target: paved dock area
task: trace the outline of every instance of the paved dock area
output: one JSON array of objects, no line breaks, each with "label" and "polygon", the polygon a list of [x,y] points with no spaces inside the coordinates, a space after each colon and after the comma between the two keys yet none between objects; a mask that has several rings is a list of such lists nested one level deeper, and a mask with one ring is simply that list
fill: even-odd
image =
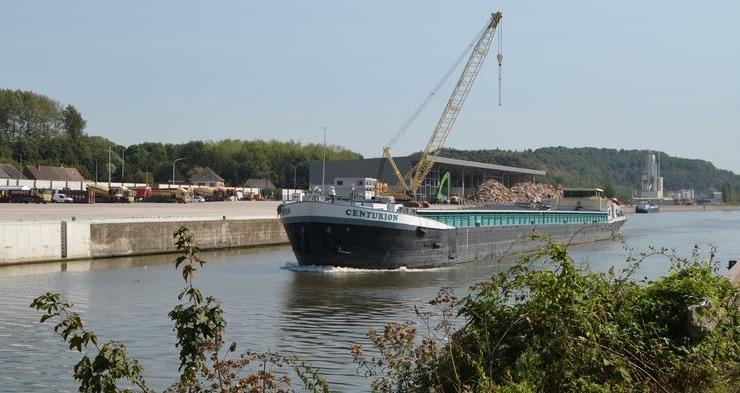
[{"label": "paved dock area", "polygon": [[281,202],[267,201],[240,201],[236,202],[214,202],[179,204],[169,203],[133,203],[129,204],[111,203],[81,204],[0,204],[0,222],[67,220],[74,218],[81,221],[102,220],[150,220],[165,219],[169,220],[178,219],[220,219],[226,215],[226,219],[277,218],[277,207]]}]

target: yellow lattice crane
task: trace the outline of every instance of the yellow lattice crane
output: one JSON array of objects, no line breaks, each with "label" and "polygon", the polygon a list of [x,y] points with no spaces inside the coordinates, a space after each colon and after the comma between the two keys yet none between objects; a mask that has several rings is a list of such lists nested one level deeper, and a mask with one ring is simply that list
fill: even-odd
[{"label": "yellow lattice crane", "polygon": [[[494,34],[498,27],[502,17],[501,12],[493,13],[472,47],[471,53],[456,85],[425,148],[422,152],[418,162],[406,175],[402,174],[391,153],[391,148],[398,140],[408,126],[423,108],[446,78],[447,74],[416,110],[403,126],[383,149],[383,154],[387,159],[403,190],[410,195],[414,195],[433,166],[435,157],[443,147],[467,96],[474,83],[491,46]],[[498,54],[499,67],[501,66],[502,54]],[[448,73],[452,72],[452,68]]]}]

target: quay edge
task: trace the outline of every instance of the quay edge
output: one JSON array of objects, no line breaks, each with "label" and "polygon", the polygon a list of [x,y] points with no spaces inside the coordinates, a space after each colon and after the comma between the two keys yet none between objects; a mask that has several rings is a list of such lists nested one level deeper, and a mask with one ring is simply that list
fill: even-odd
[{"label": "quay edge", "polygon": [[192,230],[199,248],[204,250],[283,245],[288,244],[288,238],[282,226],[276,218],[269,219],[184,220],[117,220],[113,222],[79,221],[64,220],[39,222],[0,222],[0,266],[28,263],[156,254],[176,252],[172,235],[182,224]]}]

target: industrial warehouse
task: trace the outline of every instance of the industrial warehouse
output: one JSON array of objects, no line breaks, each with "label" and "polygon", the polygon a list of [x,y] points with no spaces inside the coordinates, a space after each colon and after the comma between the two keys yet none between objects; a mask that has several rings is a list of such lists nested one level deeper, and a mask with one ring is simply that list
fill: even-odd
[{"label": "industrial warehouse", "polygon": [[[477,162],[443,157],[434,156],[432,169],[424,179],[417,191],[416,196],[419,200],[428,201],[440,191],[448,197],[455,195],[466,198],[483,183],[489,180],[495,180],[509,187],[519,183],[535,183],[537,179],[545,176],[547,171]],[[398,188],[399,182],[387,158],[368,158],[370,159],[330,161],[325,162],[319,161],[310,163],[309,169],[311,186],[331,185],[335,184],[336,179],[353,178],[370,178],[387,184],[392,188]],[[394,158],[401,173],[409,173],[418,163],[420,157],[418,153],[407,156]]]}]

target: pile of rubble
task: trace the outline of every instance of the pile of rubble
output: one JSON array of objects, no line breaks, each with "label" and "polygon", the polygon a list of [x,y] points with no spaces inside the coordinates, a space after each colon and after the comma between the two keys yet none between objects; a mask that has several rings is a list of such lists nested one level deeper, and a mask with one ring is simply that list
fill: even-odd
[{"label": "pile of rubble", "polygon": [[467,201],[474,203],[535,203],[554,198],[558,196],[562,196],[562,189],[554,186],[545,184],[519,183],[510,188],[495,180],[489,179],[481,184],[473,193]]},{"label": "pile of rubble", "polygon": [[522,202],[541,202],[545,200],[562,197],[562,188],[546,184],[523,183],[519,183],[515,185],[510,189],[517,195]]},{"label": "pile of rubble", "polygon": [[467,201],[474,203],[510,203],[515,202],[517,195],[512,190],[496,180],[490,179],[480,184],[469,197]]}]

